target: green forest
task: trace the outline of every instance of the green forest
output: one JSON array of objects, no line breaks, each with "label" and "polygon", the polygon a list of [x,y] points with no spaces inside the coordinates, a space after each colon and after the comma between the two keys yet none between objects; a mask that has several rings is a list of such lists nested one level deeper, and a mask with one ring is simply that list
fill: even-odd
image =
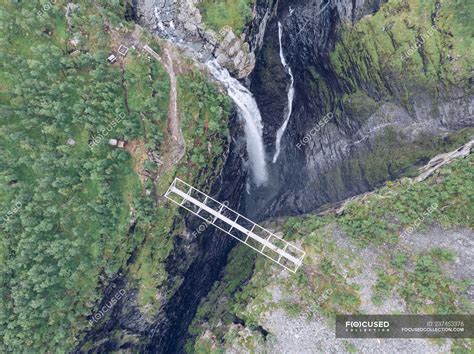
[{"label": "green forest", "polygon": [[[106,59],[117,45],[116,40],[131,33],[135,25],[124,20],[127,8],[118,1],[83,1],[73,8],[66,8],[66,1],[33,1],[25,2],[1,0],[0,15],[0,190],[0,297],[0,352],[67,352],[75,346],[89,327],[88,318],[95,312],[104,288],[118,271],[129,271],[133,283],[140,288],[139,303],[145,305],[152,302],[150,294],[160,281],[161,263],[172,247],[172,235],[167,235],[177,210],[168,208],[156,208],[156,197],[177,173],[192,180],[201,170],[203,179],[207,175],[227,138],[226,116],[230,108],[229,102],[206,78],[190,69],[178,79],[187,83],[180,94],[189,96],[189,105],[183,113],[188,122],[183,132],[189,142],[189,150],[196,154],[208,149],[207,142],[193,137],[206,135],[214,146],[209,159],[211,167],[187,152],[181,164],[166,173],[159,183],[152,177],[143,182],[138,174],[136,157],[129,150],[109,146],[108,139],[120,139],[131,143],[144,141],[145,148],[158,154],[163,149],[169,98],[169,79],[160,63],[130,49],[127,57],[112,65]],[[139,262],[128,266],[127,261],[135,250],[142,256]],[[147,160],[144,165],[154,175],[157,165]],[[159,43],[149,43],[159,51]],[[145,40],[151,41],[151,36],[144,34]]]}]

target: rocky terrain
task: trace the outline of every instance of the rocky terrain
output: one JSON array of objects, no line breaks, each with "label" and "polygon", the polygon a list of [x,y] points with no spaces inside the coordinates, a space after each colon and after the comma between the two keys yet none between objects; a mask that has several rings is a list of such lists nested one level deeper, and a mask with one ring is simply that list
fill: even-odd
[{"label": "rocky terrain", "polygon": [[[458,31],[460,37],[466,23],[459,23],[446,15],[454,9],[449,5],[436,5],[434,0],[429,11],[419,2],[404,2],[398,5],[376,1],[338,1],[333,3],[316,0],[302,3],[295,1],[279,1],[277,15],[268,22],[262,49],[257,56],[257,64],[252,76],[251,88],[256,97],[264,122],[267,151],[274,152],[276,132],[283,122],[287,88],[284,69],[278,62],[278,46],[277,21],[283,24],[283,46],[294,75],[295,87],[294,110],[282,141],[282,153],[275,167],[273,190],[265,191],[266,201],[252,201],[269,210],[268,215],[307,212],[323,204],[343,199],[372,189],[385,180],[396,178],[414,165],[426,162],[440,147],[431,150],[432,144],[442,145],[449,135],[463,127],[473,126],[473,100],[469,60],[473,47],[446,35],[450,31]],[[404,54],[417,43],[417,38],[429,32],[432,25],[437,29],[414,54],[405,59]],[[331,113],[335,117],[317,129],[324,117]]]},{"label": "rocky terrain", "polygon": [[217,33],[204,25],[199,9],[196,6],[200,0],[139,0],[136,4],[138,21],[162,38],[168,39],[180,47],[190,56],[203,63],[213,57],[217,58],[220,65],[225,67],[239,78],[244,78],[251,73],[255,65],[255,55],[250,49],[245,32],[240,36],[236,36],[231,27],[223,28]]},{"label": "rocky terrain", "polygon": [[[343,341],[334,339],[334,315],[338,313],[472,313],[474,182],[472,145],[474,130],[472,11],[460,1],[409,0],[130,0],[126,1],[95,1],[5,2],[0,12],[1,52],[0,93],[2,166],[0,183],[3,217],[0,229],[0,296],[0,352],[148,353],[257,352],[472,352],[472,340]],[[176,176],[305,250],[304,264],[295,274],[289,273],[170,202],[164,196]]]}]

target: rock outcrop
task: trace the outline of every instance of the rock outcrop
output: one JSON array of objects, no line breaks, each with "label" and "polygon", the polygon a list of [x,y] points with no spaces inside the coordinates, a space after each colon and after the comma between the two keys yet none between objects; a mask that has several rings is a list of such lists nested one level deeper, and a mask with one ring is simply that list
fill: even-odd
[{"label": "rock outcrop", "polygon": [[220,65],[228,69],[231,73],[239,78],[244,78],[251,73],[255,65],[255,55],[250,49],[245,33],[240,36],[235,35],[232,28],[228,27],[222,29],[217,33],[205,25],[197,5],[200,0],[138,0],[136,8],[139,22],[154,32],[162,38],[167,38],[185,50],[189,55],[202,62],[206,61],[212,56],[216,57]]}]

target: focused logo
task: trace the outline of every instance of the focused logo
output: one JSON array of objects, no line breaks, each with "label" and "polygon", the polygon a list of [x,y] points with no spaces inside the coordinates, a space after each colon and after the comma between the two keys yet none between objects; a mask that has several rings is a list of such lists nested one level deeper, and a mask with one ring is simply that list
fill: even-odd
[{"label": "focused logo", "polygon": [[345,321],[345,330],[353,332],[354,331],[383,331],[388,332],[390,329],[390,322],[388,321]]}]

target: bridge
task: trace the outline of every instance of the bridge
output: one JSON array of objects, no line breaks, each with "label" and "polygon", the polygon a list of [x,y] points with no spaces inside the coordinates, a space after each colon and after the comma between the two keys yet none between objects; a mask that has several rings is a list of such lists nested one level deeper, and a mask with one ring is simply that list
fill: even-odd
[{"label": "bridge", "polygon": [[302,264],[305,252],[267,230],[233,210],[183,181],[176,177],[165,194],[166,198],[224,232],[265,256],[291,272],[295,273]]}]

